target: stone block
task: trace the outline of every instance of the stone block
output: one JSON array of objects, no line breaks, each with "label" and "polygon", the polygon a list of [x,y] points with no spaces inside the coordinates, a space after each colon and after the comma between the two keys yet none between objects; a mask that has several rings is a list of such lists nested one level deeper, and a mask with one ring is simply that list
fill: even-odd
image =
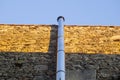
[{"label": "stone block", "polygon": [[96,80],[96,70],[92,70],[87,69],[83,70],[78,70],[80,71],[76,70],[70,70],[66,72],[66,80]]},{"label": "stone block", "polygon": [[34,69],[38,71],[48,70],[48,66],[46,65],[36,65],[35,67],[34,65]]},{"label": "stone block", "polygon": [[35,76],[33,80],[44,80],[43,76]]}]

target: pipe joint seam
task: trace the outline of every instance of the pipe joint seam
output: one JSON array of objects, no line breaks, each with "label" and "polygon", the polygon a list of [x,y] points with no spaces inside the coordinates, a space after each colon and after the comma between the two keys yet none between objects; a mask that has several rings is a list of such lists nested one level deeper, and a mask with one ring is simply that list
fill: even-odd
[{"label": "pipe joint seam", "polygon": [[63,50],[58,50],[57,52],[64,51],[62,52],[66,52]]},{"label": "pipe joint seam", "polygon": [[65,71],[63,70],[59,70],[55,73],[64,72],[65,74]]}]

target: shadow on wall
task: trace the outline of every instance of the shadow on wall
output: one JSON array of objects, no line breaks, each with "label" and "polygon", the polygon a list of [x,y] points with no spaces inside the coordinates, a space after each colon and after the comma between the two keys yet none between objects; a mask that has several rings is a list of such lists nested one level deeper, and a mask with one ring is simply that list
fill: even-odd
[{"label": "shadow on wall", "polygon": [[[56,63],[57,45],[57,27],[56,25],[52,25],[51,28],[50,39],[49,48],[47,53],[41,52],[0,52],[0,79],[8,79],[15,80],[13,79],[24,80],[55,80],[56,74]],[[99,80],[119,80],[120,76],[120,56],[119,54],[89,54],[77,53],[73,53],[67,54],[66,52],[66,70],[75,70],[75,71],[87,69],[95,69],[96,71],[96,79]]]},{"label": "shadow on wall", "polygon": [[57,25],[51,25],[50,37],[50,41],[48,51],[50,53],[56,53],[57,51]]},{"label": "shadow on wall", "polygon": [[50,37],[48,52],[47,53],[41,52],[0,52],[0,79],[9,79],[14,80],[12,79],[25,80],[39,80],[37,79],[42,80],[55,80],[56,70],[56,61],[57,39],[57,25],[53,25],[51,26]]}]

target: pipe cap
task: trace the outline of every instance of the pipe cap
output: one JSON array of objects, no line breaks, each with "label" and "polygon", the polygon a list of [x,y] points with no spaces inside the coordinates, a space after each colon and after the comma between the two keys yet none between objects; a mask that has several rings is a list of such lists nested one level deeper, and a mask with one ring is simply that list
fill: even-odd
[{"label": "pipe cap", "polygon": [[60,16],[57,18],[57,22],[60,18],[62,18],[64,22],[65,20],[66,19],[62,16]]}]

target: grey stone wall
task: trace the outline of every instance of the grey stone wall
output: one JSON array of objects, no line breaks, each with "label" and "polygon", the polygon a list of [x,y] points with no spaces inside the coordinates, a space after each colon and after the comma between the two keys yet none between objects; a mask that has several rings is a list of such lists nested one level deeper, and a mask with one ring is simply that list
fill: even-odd
[{"label": "grey stone wall", "polygon": [[96,70],[96,80],[120,80],[117,78],[120,78],[120,61],[119,63],[120,59],[120,55],[110,54],[112,55],[102,54],[82,54],[78,53],[80,54],[67,54],[66,57],[66,69],[68,70],[72,70],[76,71],[88,69],[92,70]]},{"label": "grey stone wall", "polygon": [[[1,52],[0,55],[0,80],[55,80],[56,70],[56,52],[52,53],[23,53],[5,52]],[[96,80],[117,80],[117,79],[120,75],[120,55],[116,55],[112,54],[113,55],[97,54],[82,54],[78,53],[74,54],[70,53],[72,54],[66,54],[66,71],[71,70],[77,71],[80,70],[88,69],[92,69],[96,70]]]},{"label": "grey stone wall", "polygon": [[55,62],[53,61],[54,57],[52,57],[52,54],[44,53],[0,53],[0,80],[53,80],[55,76]]}]

